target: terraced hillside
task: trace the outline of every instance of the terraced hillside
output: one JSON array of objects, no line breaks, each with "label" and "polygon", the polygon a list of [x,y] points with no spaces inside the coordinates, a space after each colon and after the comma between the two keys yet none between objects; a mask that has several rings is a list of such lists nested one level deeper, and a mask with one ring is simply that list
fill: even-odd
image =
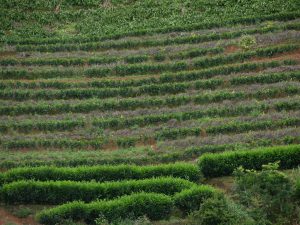
[{"label": "terraced hillside", "polygon": [[199,184],[201,172],[207,178],[229,175],[240,165],[250,169],[260,169],[263,164],[279,161],[282,169],[296,168],[300,163],[300,26],[299,1],[274,1],[269,5],[262,1],[241,1],[233,6],[226,1],[173,1],[132,1],[67,1],[2,1],[1,11],[0,94],[0,134],[1,202],[7,204],[62,205],[40,212],[33,223],[58,224],[67,219],[83,221],[88,224],[102,224],[96,219],[103,216],[110,222],[129,217],[136,218],[145,215],[153,221],[165,219],[174,214],[174,208],[182,212],[181,219],[188,213],[199,208],[200,203],[210,196],[222,193],[213,187]]}]

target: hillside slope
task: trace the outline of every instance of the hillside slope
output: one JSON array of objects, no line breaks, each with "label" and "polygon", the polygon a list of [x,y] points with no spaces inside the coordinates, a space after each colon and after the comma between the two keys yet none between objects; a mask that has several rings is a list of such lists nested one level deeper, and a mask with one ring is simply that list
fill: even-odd
[{"label": "hillside slope", "polygon": [[[104,213],[113,212],[116,204],[124,206],[117,215],[123,218],[133,203],[141,201],[141,212],[134,212],[134,218],[147,213],[150,219],[157,220],[168,218],[172,204],[185,213],[185,206],[172,202],[177,194],[181,199],[192,186],[189,182],[199,183],[200,171],[204,166],[195,167],[195,161],[205,153],[215,154],[235,150],[239,155],[221,154],[214,167],[201,172],[206,176],[230,175],[233,169],[241,165],[251,169],[261,169],[262,164],[280,160],[282,169],[290,169],[299,166],[300,122],[300,0],[283,1],[237,0],[162,1],[146,0],[33,0],[0,0],[0,167],[3,172],[0,177],[0,183],[5,186],[0,194],[2,203],[13,204],[62,204],[74,199],[89,202],[97,199],[114,199],[106,202],[70,206],[82,209],[82,215],[90,215],[89,207]],[[62,220],[72,212],[65,211],[69,206],[63,206],[46,212],[39,220],[46,224],[57,224],[57,214],[61,213]],[[117,164],[162,165],[152,173],[145,169],[119,168]],[[52,166],[67,167],[87,166],[88,170],[83,173],[81,168],[74,171],[64,170],[52,171]],[[14,167],[25,167],[18,175],[4,175]],[[190,163],[184,166],[177,164],[169,170],[164,169],[165,164],[184,161]],[[156,216],[144,203],[160,208],[162,213]],[[116,166],[99,168],[100,179],[92,166],[115,164]],[[201,192],[215,192],[209,187],[200,187]],[[30,166],[45,166],[39,171],[31,170]],[[121,196],[141,191],[146,193],[126,197]],[[240,150],[256,149],[258,155]],[[89,219],[75,216],[89,224],[94,223]],[[162,178],[158,181],[152,177],[172,176],[177,178]],[[120,182],[124,179],[134,179],[138,181]],[[187,173],[183,167],[193,171],[193,175]],[[227,169],[217,166],[223,162]],[[112,177],[100,177],[107,173]],[[112,182],[105,186],[102,181]],[[228,159],[231,167],[224,163]],[[113,197],[122,197],[116,201]],[[195,190],[190,189],[187,195]],[[154,192],[153,196],[146,192]],[[30,195],[32,189],[35,194]]]}]

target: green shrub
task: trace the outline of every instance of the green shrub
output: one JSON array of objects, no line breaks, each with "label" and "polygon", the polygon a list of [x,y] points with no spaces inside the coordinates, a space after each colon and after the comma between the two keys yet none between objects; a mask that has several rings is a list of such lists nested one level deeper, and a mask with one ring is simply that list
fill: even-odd
[{"label": "green shrub", "polygon": [[149,56],[145,55],[137,55],[135,56],[128,56],[124,58],[124,61],[127,63],[133,63],[131,64],[136,63],[144,62],[148,60],[149,60]]},{"label": "green shrub", "polygon": [[169,176],[186,179],[192,181],[197,182],[200,177],[198,168],[194,165],[185,163],[177,163],[173,164],[164,164],[149,166],[122,165],[110,166],[109,165],[86,167],[88,166],[71,168],[69,167],[65,168],[61,167],[32,167],[18,168],[10,170],[1,174],[1,182],[6,183],[21,180],[28,180],[32,179],[40,181],[56,180],[85,181],[89,181],[94,180],[98,182],[109,181],[115,181],[129,179],[143,179],[147,178]]},{"label": "green shrub", "polygon": [[237,201],[246,207],[247,212],[253,217],[258,224],[292,224],[295,216],[296,216],[296,205],[294,201],[294,189],[292,179],[282,172],[278,171],[279,163],[270,163],[270,164],[262,166],[262,171],[246,170],[240,167],[235,171],[235,192]]},{"label": "green shrub", "polygon": [[189,216],[189,223],[187,224],[194,225],[251,225],[256,225],[255,221],[245,212],[245,209],[236,204],[232,201],[223,196],[214,196],[209,198],[202,203],[199,210],[192,212]]},{"label": "green shrub", "polygon": [[10,203],[27,203],[50,204],[57,204],[77,200],[88,202],[98,199],[112,199],[124,195],[143,191],[148,192],[161,193],[169,195],[172,195],[183,190],[191,187],[196,184],[186,180],[178,178],[165,178],[155,178],[140,180],[130,180],[111,182],[98,183],[96,182],[86,182],[64,181],[49,181],[45,182],[28,180],[26,181],[18,181],[6,184],[3,185],[1,191],[1,198],[3,202]]},{"label": "green shrub", "polygon": [[96,219],[101,215],[110,222],[121,219],[132,218],[130,219],[138,218],[145,215],[152,220],[156,220],[167,219],[169,216],[174,203],[171,198],[165,195],[149,193],[139,193],[126,196],[124,196],[114,200],[93,202],[88,204],[81,202],[75,202],[69,203],[50,209],[44,210],[37,215],[37,218],[40,223],[47,225],[54,225],[66,219],[71,219],[76,221],[83,220],[89,224],[94,224]]},{"label": "green shrub", "polygon": [[280,168],[284,169],[288,169],[296,167],[300,164],[300,145],[292,145],[288,146],[280,146],[268,148],[261,148],[254,150],[231,152],[226,152],[218,154],[205,154],[199,157],[198,163],[200,170],[205,177],[215,177],[228,175],[232,174],[233,171],[240,166],[242,166],[247,169],[261,169],[263,165],[272,162],[280,161]]},{"label": "green shrub", "polygon": [[256,40],[255,36],[245,35],[241,37],[239,41],[239,46],[243,48],[244,49],[248,50],[252,48],[256,45]]},{"label": "green shrub", "polygon": [[200,185],[202,186],[196,186],[189,189],[184,190],[176,194],[174,197],[175,206],[180,209],[180,210],[186,214],[187,214],[193,211],[198,210],[202,203],[209,198],[214,196],[217,195],[221,194],[219,191],[214,188],[210,186],[204,185]]}]

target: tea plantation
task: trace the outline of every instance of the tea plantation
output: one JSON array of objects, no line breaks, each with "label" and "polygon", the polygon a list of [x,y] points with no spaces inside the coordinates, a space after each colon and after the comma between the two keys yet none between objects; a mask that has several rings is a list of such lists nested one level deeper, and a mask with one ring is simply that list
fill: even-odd
[{"label": "tea plantation", "polygon": [[[146,225],[196,224],[203,225],[298,224],[300,217],[296,212],[299,208],[300,173],[297,169],[300,163],[300,0],[160,0],[0,0],[0,224],[67,224],[125,224]],[[266,219],[258,222],[252,207],[253,202],[242,197],[252,178],[254,187],[259,182],[271,181],[274,190],[273,198],[256,196],[258,210],[261,203],[270,203],[270,209],[260,216]],[[210,183],[221,176],[236,176],[236,198],[232,191]],[[278,204],[272,205],[276,195],[275,191],[286,190],[286,195],[292,199],[285,208],[282,194]],[[254,193],[267,189],[269,185],[261,185]],[[213,217],[214,209],[219,206],[223,208]],[[290,186],[280,187],[282,181],[290,182]],[[283,217],[274,219],[274,212]],[[259,180],[259,175],[269,177]],[[297,174],[291,178],[290,171]],[[276,169],[289,173],[285,175]]]}]

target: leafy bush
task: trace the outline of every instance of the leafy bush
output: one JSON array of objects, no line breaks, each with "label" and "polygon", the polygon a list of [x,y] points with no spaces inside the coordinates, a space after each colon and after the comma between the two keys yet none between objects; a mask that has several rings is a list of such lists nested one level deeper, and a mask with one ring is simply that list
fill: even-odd
[{"label": "leafy bush", "polygon": [[261,169],[263,165],[272,162],[280,161],[280,168],[287,169],[291,168],[296,167],[300,164],[300,145],[292,145],[288,146],[280,146],[268,148],[261,148],[254,150],[231,152],[226,152],[218,154],[205,154],[199,157],[198,163],[200,170],[205,177],[215,177],[228,175],[232,174],[234,170],[240,166],[242,166],[247,169]]},{"label": "leafy bush", "polygon": [[277,170],[279,166],[278,163],[270,163],[270,164],[262,166],[262,171],[258,172],[253,170],[246,170],[241,167],[235,171],[235,193],[237,194],[237,198],[240,203],[245,206],[248,212],[255,220],[259,224],[292,224],[296,216],[298,218],[294,196],[294,186],[292,180],[285,174]]},{"label": "leafy bush", "polygon": [[174,203],[171,198],[165,195],[149,193],[139,193],[126,196],[124,196],[114,200],[93,202],[88,204],[81,202],[75,202],[69,203],[50,209],[45,210],[36,215],[39,222],[46,225],[54,225],[66,219],[79,220],[83,220],[89,224],[94,224],[96,219],[101,215],[110,222],[116,220],[129,218],[134,219],[145,215],[152,220],[158,220],[168,218]]},{"label": "leafy bush", "polygon": [[180,210],[186,214],[187,214],[193,211],[198,210],[202,203],[213,196],[221,194],[221,193],[214,188],[210,186],[204,185],[200,185],[202,186],[196,186],[189,189],[184,190],[176,194],[174,197],[175,206],[180,209]]},{"label": "leafy bush", "polygon": [[96,182],[86,182],[64,181],[49,181],[45,182],[37,181],[18,181],[6,184],[3,185],[1,191],[1,201],[8,203],[30,203],[53,204],[57,204],[77,200],[88,202],[98,199],[112,199],[124,195],[143,191],[148,192],[161,193],[169,195],[172,195],[183,190],[191,187],[195,184],[186,180],[178,178],[173,178],[156,178],[140,180],[134,180],[98,183]]},{"label": "leafy bush", "polygon": [[231,200],[228,199],[223,196],[215,196],[210,198],[209,198],[202,203],[199,210],[192,212],[189,216],[189,224],[194,225],[241,225],[239,224],[248,225],[256,225],[256,222],[244,211],[245,209],[236,204]]},{"label": "leafy bush", "polygon": [[248,50],[252,48],[256,45],[256,40],[254,36],[246,35],[245,35],[241,37],[239,41],[239,46],[243,48],[244,49]]}]

